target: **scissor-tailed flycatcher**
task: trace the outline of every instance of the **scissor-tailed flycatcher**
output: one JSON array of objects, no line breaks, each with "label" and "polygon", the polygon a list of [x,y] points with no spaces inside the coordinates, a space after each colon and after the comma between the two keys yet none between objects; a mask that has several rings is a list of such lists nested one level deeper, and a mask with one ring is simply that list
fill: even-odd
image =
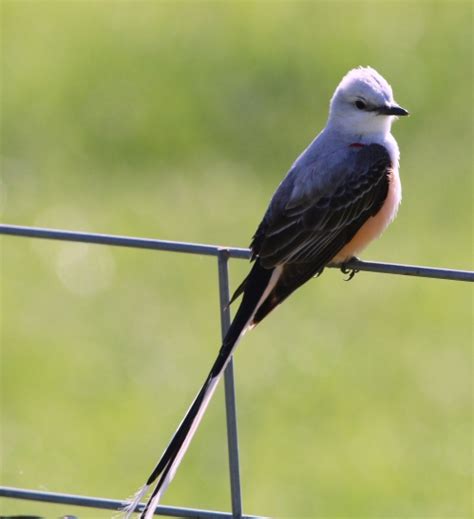
[{"label": "scissor-tailed flycatcher", "polygon": [[251,243],[253,267],[235,293],[231,301],[242,295],[242,301],[207,378],[153,472],[128,509],[128,515],[132,512],[151,485],[158,481],[141,517],[145,519],[151,518],[165,490],[173,478],[206,409],[221,376],[239,340],[247,330],[255,326],[295,290],[314,276],[320,274],[329,263],[343,264],[358,253],[382,233],[395,216],[401,199],[401,188],[398,171],[399,151],[396,141],[390,132],[394,116],[405,116],[409,113],[394,102],[392,89],[385,79],[373,69],[360,67],[350,71],[342,80],[331,99],[329,117],[325,128],[297,159],[276,191]]}]

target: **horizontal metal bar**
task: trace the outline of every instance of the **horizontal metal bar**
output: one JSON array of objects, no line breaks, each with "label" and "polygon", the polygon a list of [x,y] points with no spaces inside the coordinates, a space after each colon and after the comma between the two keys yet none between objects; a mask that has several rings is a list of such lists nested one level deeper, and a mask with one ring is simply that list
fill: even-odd
[{"label": "horizontal metal bar", "polygon": [[[345,264],[344,267],[350,270],[354,269],[357,271],[365,271],[378,273],[402,275],[446,280],[459,281],[474,282],[474,271],[458,270],[451,269],[409,265],[388,263],[365,261],[354,259]],[[331,265],[331,268],[340,268],[340,266]]]},{"label": "horizontal metal bar", "polygon": [[[218,256],[220,251],[226,251],[231,258],[250,259],[250,249],[183,242],[179,242],[113,235],[90,233],[0,224],[0,234],[57,240],[70,241],[138,248],[206,255]],[[388,263],[364,261],[354,259],[345,264],[348,269],[388,274],[404,275],[446,280],[474,282],[474,272],[472,271]],[[329,268],[341,268],[330,264]]]},{"label": "horizontal metal bar", "polygon": [[250,256],[250,251],[244,248],[240,248],[210,245],[185,242],[180,242],[152,239],[103,234],[82,232],[12,225],[0,224],[0,234],[55,240],[70,241],[95,244],[100,244],[125,247],[158,250],[192,254],[218,256],[219,251],[223,250],[227,251],[230,257],[248,259]]},{"label": "horizontal metal bar", "polygon": [[[0,489],[0,497],[44,502],[100,509],[120,511],[130,503],[126,501],[93,497],[69,494],[50,492],[46,492],[2,486]],[[158,506],[154,515],[201,519],[232,519],[232,513],[198,509],[176,507],[164,506]],[[256,516],[244,515],[242,519],[262,519],[262,517]],[[137,507],[137,512],[142,511],[145,505],[142,504]]]}]

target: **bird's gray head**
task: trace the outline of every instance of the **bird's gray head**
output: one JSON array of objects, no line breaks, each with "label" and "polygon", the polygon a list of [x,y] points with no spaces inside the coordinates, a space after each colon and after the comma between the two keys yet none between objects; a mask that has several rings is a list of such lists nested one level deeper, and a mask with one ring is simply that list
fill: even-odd
[{"label": "bird's gray head", "polygon": [[408,115],[407,111],[399,106],[394,100],[391,85],[376,71],[370,67],[359,67],[348,72],[338,86],[331,100],[328,126],[336,127],[338,130],[359,135],[384,134],[389,132],[394,116],[401,116]]}]

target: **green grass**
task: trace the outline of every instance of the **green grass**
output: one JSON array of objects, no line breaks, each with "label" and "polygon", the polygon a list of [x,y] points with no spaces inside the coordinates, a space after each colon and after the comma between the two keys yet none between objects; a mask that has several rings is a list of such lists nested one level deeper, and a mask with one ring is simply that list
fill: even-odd
[{"label": "green grass", "polygon": [[[472,261],[472,5],[468,2],[110,2],[56,2],[2,1],[2,156],[1,201],[4,221],[9,223],[247,246],[272,193],[294,159],[325,123],[329,98],[342,75],[352,66],[371,64],[392,83],[397,101],[413,113],[393,128],[402,152],[403,203],[395,224],[363,257],[368,259],[469,269]],[[362,273],[347,284],[339,272],[329,271],[299,291],[241,343],[236,358],[244,511],[270,516],[336,519],[466,519],[472,517],[472,294],[467,284]],[[2,485],[124,498],[142,484],[201,383],[219,345],[217,274],[215,259],[3,237],[2,246]],[[229,510],[222,392],[218,393],[163,503]],[[85,509],[3,500],[0,514],[110,516]],[[235,288],[249,267],[244,261],[231,261],[231,282]]]}]

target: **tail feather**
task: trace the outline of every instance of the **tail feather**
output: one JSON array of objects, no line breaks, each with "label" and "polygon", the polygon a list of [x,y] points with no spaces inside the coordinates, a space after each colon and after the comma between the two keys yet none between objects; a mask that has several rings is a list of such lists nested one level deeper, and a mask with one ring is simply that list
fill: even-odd
[{"label": "tail feather", "polygon": [[147,493],[149,489],[150,485],[145,484],[131,497],[129,502],[123,509],[124,517],[129,518],[136,508],[140,503],[142,499]]},{"label": "tail feather", "polygon": [[166,467],[161,474],[161,476],[144,509],[141,516],[144,519],[148,519],[152,518],[155,510],[162,496],[171,482],[181,462],[198,427],[212,397],[219,381],[220,377],[216,377],[211,380],[206,392],[204,399],[198,409],[196,414],[189,427],[178,448],[169,460]]},{"label": "tail feather", "polygon": [[125,511],[128,519],[150,487],[157,481],[156,485],[140,517],[144,519],[150,519],[153,515],[164,492],[172,480],[179,465],[195,433],[213,395],[224,370],[239,340],[251,324],[256,311],[275,284],[280,274],[277,269],[267,270],[260,266],[257,261],[254,265],[250,274],[246,280],[242,302],[225,337],[216,359],[201,389],[195,398],[158,463],[148,479],[144,487],[136,494],[135,498]]}]

